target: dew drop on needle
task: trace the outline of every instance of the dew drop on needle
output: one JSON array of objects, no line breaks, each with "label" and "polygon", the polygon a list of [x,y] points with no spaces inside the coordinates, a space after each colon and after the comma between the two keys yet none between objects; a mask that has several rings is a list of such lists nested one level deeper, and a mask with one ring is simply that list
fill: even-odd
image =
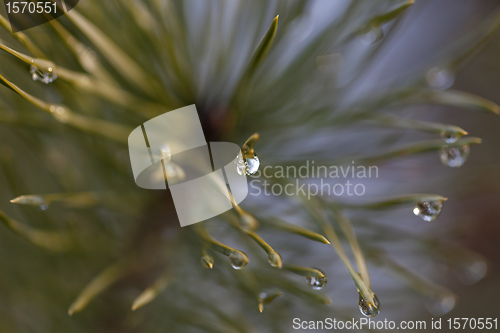
[{"label": "dew drop on needle", "polygon": [[380,313],[380,302],[375,294],[373,294],[373,304],[369,302],[362,297],[361,293],[359,293],[359,309],[362,315],[366,317],[373,317]]},{"label": "dew drop on needle", "polygon": [[34,81],[38,81],[42,82],[46,84],[50,83],[57,79],[57,76],[54,69],[50,68],[49,69],[48,71],[44,71],[40,69],[34,65],[31,65],[30,72]]},{"label": "dew drop on needle", "polygon": [[417,216],[421,217],[424,221],[428,221],[429,222],[435,220],[440,214],[442,210],[443,205],[442,201],[425,201],[423,202],[419,202],[415,208],[414,207],[413,213]]}]

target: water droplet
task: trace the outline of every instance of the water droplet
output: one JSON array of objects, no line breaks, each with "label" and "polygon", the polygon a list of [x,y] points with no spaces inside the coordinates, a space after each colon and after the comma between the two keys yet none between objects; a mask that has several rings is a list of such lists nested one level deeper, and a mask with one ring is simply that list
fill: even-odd
[{"label": "water droplet", "polygon": [[432,314],[436,316],[441,316],[451,311],[454,307],[456,303],[456,301],[455,297],[451,295],[447,295],[436,300],[432,300],[432,301],[427,303],[426,306],[427,310]]},{"label": "water droplet", "polygon": [[417,216],[419,216],[424,220],[429,222],[435,220],[440,214],[441,213],[443,204],[442,201],[427,201],[423,202],[419,202],[415,208],[414,207],[413,213]]},{"label": "water droplet", "polygon": [[248,264],[248,257],[242,252],[237,251],[239,252],[233,252],[229,257],[230,262],[232,267],[237,270],[242,269]]},{"label": "water droplet", "polygon": [[373,296],[373,304],[372,304],[367,301],[362,297],[361,293],[359,293],[359,309],[362,315],[366,317],[373,317],[380,313],[380,302],[376,295],[374,293]]},{"label": "water droplet", "polygon": [[206,255],[201,257],[201,263],[203,267],[212,269],[213,268],[214,260],[212,256]]},{"label": "water droplet", "polygon": [[280,254],[276,252],[271,252],[268,256],[268,260],[271,266],[279,268],[282,268],[282,259]]},{"label": "water droplet", "polygon": [[258,170],[260,166],[260,162],[259,159],[255,153],[253,153],[253,157],[249,157],[245,158],[241,152],[241,150],[235,161],[236,169],[239,175],[250,175],[255,174]]},{"label": "water droplet", "polygon": [[34,65],[31,65],[30,72],[34,81],[40,81],[46,84],[50,83],[57,79],[57,76],[54,69],[50,67],[49,66],[48,71],[43,71]]},{"label": "water droplet", "polygon": [[435,67],[429,70],[426,74],[426,78],[428,85],[432,88],[440,90],[444,90],[449,88],[453,85],[455,78],[453,73],[447,70],[445,70]]},{"label": "water droplet", "polygon": [[456,142],[461,136],[461,135],[454,133],[448,132],[444,130],[441,133],[441,137],[445,142],[450,144]]},{"label": "water droplet", "polygon": [[40,205],[40,209],[44,211],[48,209],[49,207],[49,205],[47,204],[42,204],[44,205]]},{"label": "water droplet", "polygon": [[384,34],[382,28],[378,25],[371,25],[363,30],[361,34],[357,38],[363,43],[367,45],[369,45],[375,43],[380,40],[384,37]]},{"label": "water droplet", "polygon": [[306,276],[306,279],[309,286],[311,286],[312,289],[316,290],[320,290],[326,285],[328,280],[327,276],[322,270],[315,268],[317,270],[321,272],[322,274],[322,276],[318,277],[310,276]]},{"label": "water droplet", "polygon": [[464,164],[468,157],[470,153],[470,147],[467,145],[460,147],[455,147],[443,146],[439,154],[442,163],[450,167],[460,167]]},{"label": "water droplet", "polygon": [[481,260],[477,260],[465,265],[465,266],[457,269],[456,272],[457,277],[462,283],[470,285],[474,284],[481,280],[486,274],[488,269],[486,261]]}]

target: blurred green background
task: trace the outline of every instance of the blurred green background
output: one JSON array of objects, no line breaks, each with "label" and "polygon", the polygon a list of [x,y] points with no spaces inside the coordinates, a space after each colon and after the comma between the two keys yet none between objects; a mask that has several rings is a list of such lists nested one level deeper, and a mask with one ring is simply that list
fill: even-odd
[{"label": "blurred green background", "polygon": [[[498,111],[500,79],[499,1],[415,1],[244,1],[84,0],[64,17],[14,36],[8,29],[1,29],[0,86],[0,213],[0,332],[291,332],[293,317],[307,320],[359,318],[357,289],[333,247],[291,233],[291,224],[329,237],[296,197],[249,195],[241,207],[259,220],[258,234],[283,258],[284,269],[270,267],[266,254],[241,227],[234,211],[192,227],[180,228],[169,191],[147,191],[134,185],[126,139],[131,130],[148,119],[185,105],[197,105],[207,141],[243,142],[256,131],[261,135],[255,149],[263,167],[297,165],[313,160],[319,165],[377,165],[379,178],[362,180],[367,192],[363,197],[324,197],[320,211],[337,232],[352,263],[351,240],[344,236],[332,203],[340,203],[352,223],[369,268],[372,288],[381,302],[381,313],[372,320],[427,320],[431,318],[494,318],[500,309],[493,300],[499,296],[499,195],[500,137]],[[389,205],[384,210],[352,209],[352,204],[359,205],[417,193],[431,193],[447,197],[441,217],[429,224],[411,213],[417,199],[402,205]],[[470,156],[461,168],[451,168],[440,161],[439,153],[445,143],[439,133],[453,124],[469,133],[452,145],[460,147],[481,137],[482,144],[470,144]],[[232,270],[228,258],[214,250],[203,236],[203,229],[228,246],[245,252],[251,262],[242,270]],[[30,57],[50,60],[58,78],[48,85],[32,79],[29,61],[17,58],[7,47]],[[320,291],[310,289],[304,278],[285,269],[290,264],[319,268],[328,275],[328,284]],[[258,312],[259,294],[278,291],[284,293]],[[199,262],[206,245],[214,261],[213,269],[204,268]],[[23,195],[30,195],[19,206],[9,201]],[[275,227],[276,218],[287,221],[286,227]],[[145,305],[132,312],[132,303]]]}]

